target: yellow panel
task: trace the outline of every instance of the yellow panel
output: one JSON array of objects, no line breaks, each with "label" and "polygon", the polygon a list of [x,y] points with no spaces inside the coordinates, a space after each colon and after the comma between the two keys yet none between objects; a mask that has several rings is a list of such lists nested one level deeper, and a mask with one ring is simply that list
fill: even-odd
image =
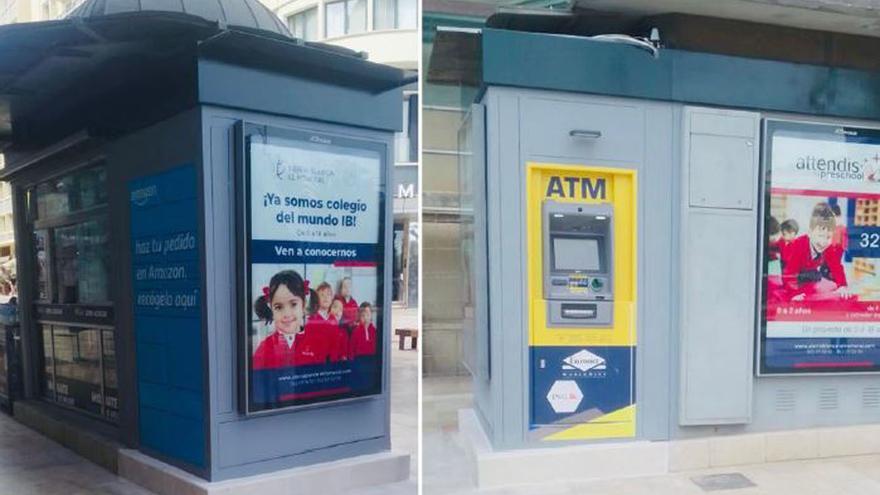
[{"label": "yellow panel", "polygon": [[594,419],[586,423],[580,424],[543,438],[544,441],[555,441],[610,438],[627,438],[635,436],[636,405],[631,405]]},{"label": "yellow panel", "polygon": [[[636,170],[528,162],[527,167],[527,225],[529,298],[530,318],[529,344],[533,346],[568,346],[583,345],[616,346],[634,346],[636,342],[636,324],[637,210]],[[549,199],[559,202],[576,203],[610,203],[614,211],[614,280],[614,297],[613,326],[606,328],[587,327],[549,330],[546,324],[546,302],[543,298],[543,275],[542,204],[548,193],[554,194]],[[588,178],[594,186],[604,179],[604,189],[598,187],[589,190],[598,197],[582,197],[578,190],[572,197],[573,183],[561,183],[557,180],[560,176],[576,178],[583,184]],[[557,178],[551,188],[551,180]]]}]

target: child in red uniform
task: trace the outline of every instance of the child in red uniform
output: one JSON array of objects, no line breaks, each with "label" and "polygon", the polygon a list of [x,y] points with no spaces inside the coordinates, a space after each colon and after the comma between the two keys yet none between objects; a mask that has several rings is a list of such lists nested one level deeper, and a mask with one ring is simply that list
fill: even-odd
[{"label": "child in red uniform", "polygon": [[849,297],[845,272],[841,260],[844,251],[839,244],[831,243],[836,226],[835,217],[831,207],[826,203],[819,203],[814,208],[811,216],[808,233],[797,238],[784,248],[783,280],[789,299],[795,301],[809,299],[826,299],[830,297]]},{"label": "child in red uniform", "polygon": [[305,302],[309,293],[307,284],[296,271],[286,270],[273,275],[268,286],[263,288],[263,294],[254,302],[254,311],[259,318],[274,325],[274,331],[260,343],[253,355],[252,364],[253,369],[282,368],[304,365],[325,363],[328,358],[328,353],[326,339],[310,325],[303,325]]},{"label": "child in red uniform", "polygon": [[340,324],[350,333],[357,321],[359,312],[358,304],[351,295],[352,281],[350,277],[346,277],[340,280],[336,297],[343,305],[343,315]]},{"label": "child in red uniform", "polygon": [[352,360],[358,356],[375,355],[377,351],[377,340],[376,329],[372,322],[372,309],[370,304],[366,302],[359,307],[358,323],[352,332],[350,343],[350,353]]},{"label": "child in red uniform", "polygon": [[334,301],[331,284],[323,282],[317,288],[315,302],[312,306],[308,322],[317,331],[324,335],[328,345],[329,361],[334,362],[348,359],[348,333],[340,327],[338,316],[333,314],[331,307]]}]

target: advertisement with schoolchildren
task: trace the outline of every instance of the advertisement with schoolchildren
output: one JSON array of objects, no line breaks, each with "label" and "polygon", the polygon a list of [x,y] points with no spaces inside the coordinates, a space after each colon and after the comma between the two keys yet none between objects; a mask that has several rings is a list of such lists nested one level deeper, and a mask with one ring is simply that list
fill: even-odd
[{"label": "advertisement with schoolchildren", "polygon": [[766,180],[768,189],[765,196],[763,298],[760,373],[765,374],[857,372],[880,371],[880,181],[880,130],[776,121],[768,121],[767,126]]},{"label": "advertisement with schoolchildren", "polygon": [[383,252],[383,150],[374,143],[264,127],[247,135],[247,176],[248,269],[248,307],[247,330],[248,412],[255,412],[380,393],[381,388],[382,350],[381,325]]}]

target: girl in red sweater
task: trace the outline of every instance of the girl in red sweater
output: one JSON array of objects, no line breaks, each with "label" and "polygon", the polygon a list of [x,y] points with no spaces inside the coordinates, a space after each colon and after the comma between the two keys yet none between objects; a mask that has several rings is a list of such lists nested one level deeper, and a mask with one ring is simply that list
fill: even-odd
[{"label": "girl in red sweater", "polygon": [[358,323],[353,330],[350,339],[350,353],[352,360],[358,356],[375,355],[377,351],[377,334],[375,326],[372,323],[372,309],[369,303],[365,302],[360,305],[358,316]]},{"label": "girl in red sweater", "polygon": [[268,286],[263,288],[263,294],[254,302],[254,311],[259,318],[274,325],[274,332],[265,338],[259,345],[253,355],[252,364],[253,369],[282,368],[304,365],[326,363],[329,357],[328,343],[325,336],[310,325],[304,325],[306,299],[314,297],[314,291],[309,291],[308,284],[296,271],[286,270],[278,273],[272,277]]}]

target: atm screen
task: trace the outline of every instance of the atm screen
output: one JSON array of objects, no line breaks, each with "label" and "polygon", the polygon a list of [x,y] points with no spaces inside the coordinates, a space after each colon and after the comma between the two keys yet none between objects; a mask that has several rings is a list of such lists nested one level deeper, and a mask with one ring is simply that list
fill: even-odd
[{"label": "atm screen", "polygon": [[554,265],[556,270],[600,271],[601,267],[599,242],[597,239],[585,238],[573,238],[553,237]]}]

